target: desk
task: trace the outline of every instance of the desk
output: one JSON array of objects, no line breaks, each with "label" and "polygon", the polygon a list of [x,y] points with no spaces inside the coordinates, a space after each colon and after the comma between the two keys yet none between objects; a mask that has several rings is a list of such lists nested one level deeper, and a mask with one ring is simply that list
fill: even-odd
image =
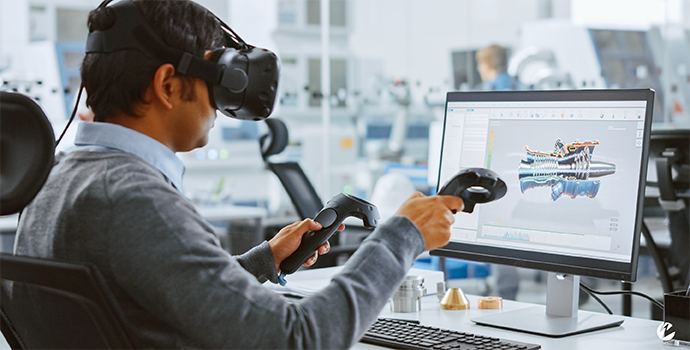
[{"label": "desk", "polygon": [[[388,306],[381,312],[380,317],[419,320],[422,324],[508,339],[523,342],[540,344],[544,350],[598,349],[653,350],[677,350],[681,348],[664,345],[661,340],[657,337],[656,330],[661,322],[627,317],[621,326],[598,331],[561,338],[551,338],[504,330],[496,328],[476,325],[469,320],[475,317],[534,306],[535,304],[505,300],[503,308],[498,310],[481,310],[477,308],[477,296],[467,295],[471,306],[470,310],[441,310],[436,295],[423,297],[421,311],[414,313],[393,313]],[[351,349],[385,349],[371,344],[358,343]],[[591,313],[584,311],[579,311],[583,313]]]},{"label": "desk", "polygon": [[[263,223],[267,216],[267,212],[265,208],[229,205],[218,206],[196,207],[199,214],[209,221],[214,222],[222,222],[228,224],[227,228],[217,231],[225,248],[231,248],[233,254],[239,254],[257,245],[263,241]],[[13,244],[18,222],[18,214],[0,217],[0,251],[11,253],[13,248]]]},{"label": "desk", "polygon": [[218,206],[203,206],[197,207],[197,211],[206,219],[213,224],[219,222],[223,224],[215,229],[220,238],[223,248],[235,256],[243,253],[261,243],[264,239],[264,233],[263,228],[267,215],[267,210],[263,208],[246,206],[224,205]]}]

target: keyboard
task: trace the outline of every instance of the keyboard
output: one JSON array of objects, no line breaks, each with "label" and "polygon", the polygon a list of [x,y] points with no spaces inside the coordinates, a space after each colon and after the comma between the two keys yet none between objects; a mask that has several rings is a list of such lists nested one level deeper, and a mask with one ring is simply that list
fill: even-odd
[{"label": "keyboard", "polygon": [[360,342],[396,349],[430,349],[449,350],[453,349],[466,350],[474,349],[485,350],[495,349],[504,350],[533,350],[540,349],[541,345],[525,343],[499,338],[423,325],[419,321],[379,318],[376,322],[365,334]]}]

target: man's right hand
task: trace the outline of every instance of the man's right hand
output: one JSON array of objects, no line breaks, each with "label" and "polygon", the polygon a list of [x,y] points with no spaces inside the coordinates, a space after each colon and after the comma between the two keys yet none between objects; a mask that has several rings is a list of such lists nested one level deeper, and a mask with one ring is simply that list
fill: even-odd
[{"label": "man's right hand", "polygon": [[426,251],[438,248],[444,246],[449,242],[450,236],[450,228],[454,221],[453,211],[461,211],[464,207],[463,200],[458,197],[444,195],[426,196],[419,192],[416,192],[402,204],[396,214],[397,215],[408,217],[417,227],[421,232],[424,238],[426,245]]}]

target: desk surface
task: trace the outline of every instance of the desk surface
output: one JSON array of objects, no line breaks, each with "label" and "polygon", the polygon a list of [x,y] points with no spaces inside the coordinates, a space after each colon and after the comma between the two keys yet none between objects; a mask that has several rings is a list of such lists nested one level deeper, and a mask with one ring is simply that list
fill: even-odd
[{"label": "desk surface", "polygon": [[[198,212],[205,218],[208,220],[225,221],[229,221],[241,219],[265,219],[267,215],[267,210],[263,208],[246,206],[224,205],[225,206],[202,207],[197,207]],[[18,223],[18,215],[16,214],[0,217],[0,231],[15,231]]]},{"label": "desk surface", "polygon": [[[540,344],[544,350],[597,349],[619,349],[632,350],[636,349],[653,350],[661,349],[668,350],[679,348],[664,345],[657,335],[656,330],[661,322],[627,317],[621,326],[583,334],[561,338],[552,338],[476,325],[469,320],[475,317],[536,306],[533,304],[506,300],[502,309],[494,310],[482,310],[477,308],[477,296],[468,295],[471,307],[469,310],[441,310],[436,295],[423,297],[421,311],[413,313],[393,313],[388,306],[381,312],[380,317],[419,320],[422,324],[508,339],[522,342]],[[381,347],[362,343],[358,343],[352,349],[382,349]],[[584,311],[580,311],[581,315],[591,313]]]},{"label": "desk surface", "polygon": [[267,210],[264,208],[245,206],[226,205],[224,206],[197,207],[198,213],[208,220],[229,221],[240,219],[265,219],[267,215]]}]

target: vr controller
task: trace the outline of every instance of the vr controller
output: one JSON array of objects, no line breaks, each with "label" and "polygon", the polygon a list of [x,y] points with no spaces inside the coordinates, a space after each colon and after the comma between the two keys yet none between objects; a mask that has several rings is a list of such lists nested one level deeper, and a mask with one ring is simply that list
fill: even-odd
[{"label": "vr controller", "polygon": [[507,187],[504,181],[494,172],[490,170],[482,168],[468,168],[459,172],[440,189],[438,195],[451,195],[459,197],[464,200],[464,205],[463,212],[472,213],[476,203],[487,203],[501,198],[507,193]]},{"label": "vr controller", "polygon": [[325,206],[316,216],[314,220],[322,225],[322,229],[315,231],[309,231],[303,235],[301,244],[295,252],[281,263],[280,269],[283,274],[291,274],[298,270],[314,252],[330,238],[336,231],[345,218],[352,216],[356,217],[362,220],[366,228],[376,228],[380,217],[377,207],[371,203],[357,197],[348,194],[340,193],[327,202]]}]

